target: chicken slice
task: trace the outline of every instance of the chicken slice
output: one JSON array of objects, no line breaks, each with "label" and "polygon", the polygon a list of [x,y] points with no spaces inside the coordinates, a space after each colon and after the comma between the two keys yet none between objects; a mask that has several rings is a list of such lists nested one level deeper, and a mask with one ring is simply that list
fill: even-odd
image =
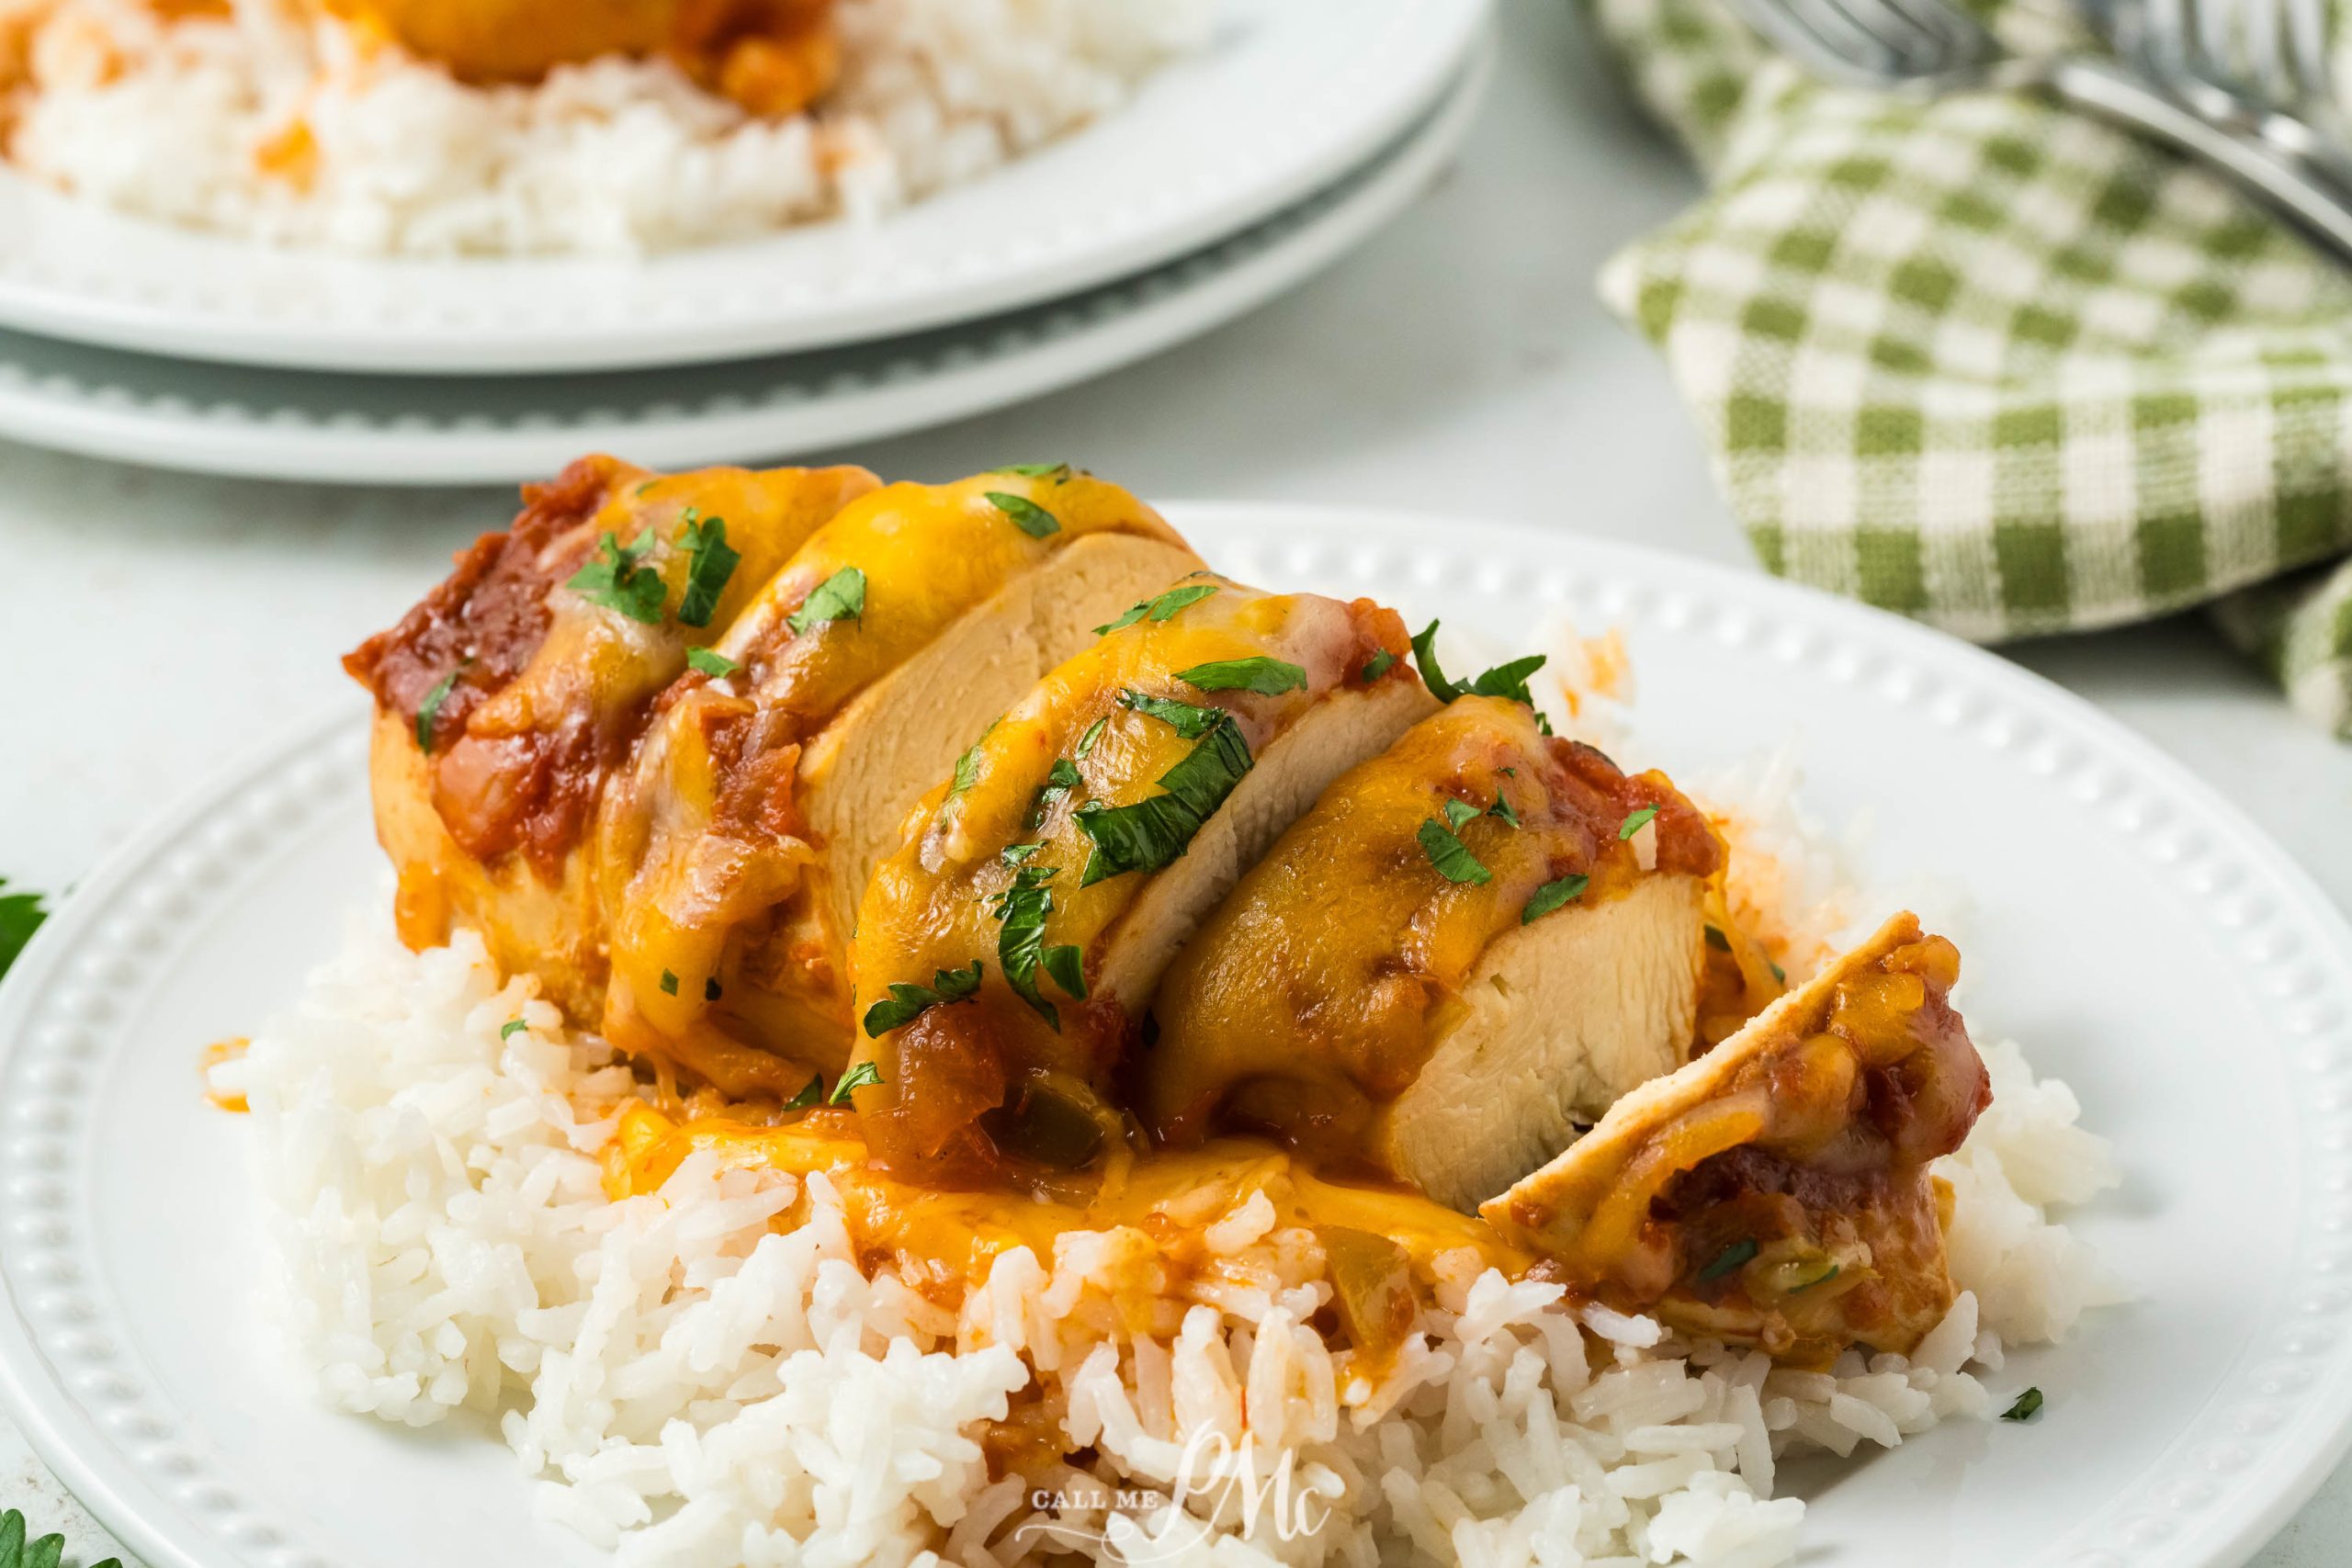
[{"label": "chicken slice", "polygon": [[728,672],[688,671],[667,694],[623,784],[608,792],[600,823],[598,865],[613,962],[604,1030],[623,1049],[672,1061],[731,1095],[793,1096],[817,1069],[837,1074],[852,1044],[852,998],[846,944],[867,879],[925,790],[945,773],[979,717],[1006,708],[1133,602],[1200,568],[1199,559],[1159,515],[1122,488],[1068,468],[984,475],[941,487],[897,483],[855,502],[809,539],[714,648]]},{"label": "chicken slice", "polygon": [[1943,1242],[1947,1197],[1928,1164],[1956,1150],[1992,1097],[1985,1068],[1947,996],[1960,971],[1957,950],[1905,912],[1699,1060],[1621,1099],[1588,1137],[1481,1209],[1507,1238],[1545,1256],[1544,1271],[1622,1311],[1653,1313],[1678,1329],[1763,1348],[1781,1359],[1823,1365],[1849,1345],[1907,1354],[1953,1302]]},{"label": "chicken slice", "polygon": [[1435,705],[1408,661],[1402,622],[1371,602],[1274,595],[1202,575],[1140,605],[987,729],[913,815],[905,843],[878,867],[861,909],[855,962],[862,1033],[847,1076],[870,1143],[894,1170],[949,1182],[1082,1168],[1125,1130],[1116,1080],[1169,959],[1238,877],[1335,776],[1385,748]]},{"label": "chicken slice", "polygon": [[1222,1129],[1268,1133],[1336,1168],[1365,1162],[1464,1211],[1557,1153],[1629,1089],[1679,1066],[1690,1050],[1706,948],[1702,905],[1724,852],[1702,816],[1660,773],[1628,777],[1595,749],[1544,735],[1531,708],[1502,697],[1462,696],[1331,785],[1215,911],[1169,971],[1155,1006],[1159,1041],[1136,1061],[1136,1110],[1161,1143],[1188,1145]]},{"label": "chicken slice", "polygon": [[401,936],[418,948],[444,942],[454,924],[476,927],[507,972],[537,972],[573,1020],[593,1026],[601,1016],[604,971],[595,889],[582,846],[605,783],[632,748],[652,699],[685,669],[689,649],[707,644],[816,529],[879,481],[860,468],[715,469],[661,477],[605,456],[580,459],[550,484],[525,488],[525,509],[506,532],[486,535],[457,558],[456,570],[398,624],[347,656],[345,666],[376,698],[370,777],[379,837],[398,873]]}]

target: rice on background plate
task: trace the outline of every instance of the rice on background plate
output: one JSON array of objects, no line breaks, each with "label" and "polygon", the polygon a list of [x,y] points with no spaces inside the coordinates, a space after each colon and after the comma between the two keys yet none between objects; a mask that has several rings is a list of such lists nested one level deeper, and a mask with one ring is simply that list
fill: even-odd
[{"label": "rice on background plate", "polygon": [[[1066,1554],[1142,1563],[1772,1566],[1796,1554],[1806,1505],[1773,1495],[1776,1467],[1795,1455],[1894,1446],[1951,1416],[1996,1417],[2017,1391],[1987,1387],[2007,1348],[2060,1337],[2086,1308],[2125,1299],[2115,1280],[2050,1211],[2115,1184],[2115,1164],[2062,1082],[2037,1079],[2014,1043],[1984,1050],[1996,1098],[1960,1153],[1937,1167],[1955,1190],[1951,1266],[1963,1294],[1910,1358],[1849,1352],[1829,1372],[1804,1372],[1600,1309],[1564,1310],[1556,1285],[1510,1281],[1467,1252],[1438,1260],[1433,1297],[1395,1364],[1372,1372],[1330,1348],[1312,1321],[1332,1298],[1315,1233],[1283,1226],[1262,1191],[1198,1217],[1213,1265],[1176,1279],[1141,1321],[1123,1292],[1151,1239],[1137,1228],[1063,1235],[1048,1258],[1012,1249],[953,1312],[856,1259],[832,1184],[688,1156],[655,1193],[609,1201],[603,1157],[635,1080],[595,1039],[569,1033],[528,978],[503,983],[474,937],[412,955],[371,919],[242,1058],[213,1068],[214,1091],[249,1100],[260,1180],[286,1269],[273,1305],[323,1399],[345,1410],[424,1427],[463,1409],[492,1414],[534,1483],[537,1512],[613,1551],[619,1564],[954,1564],[995,1568]],[[1777,756],[1695,790],[1734,841],[1734,896],[1781,912],[1779,939],[1825,953],[1862,907],[1827,843],[1793,807],[1793,767]],[[1009,1438],[1028,1444],[1027,1473],[991,1474]],[[1039,1438],[1085,1464],[1036,1461]]]},{"label": "rice on background plate", "polygon": [[0,144],[17,169],[61,190],[134,214],[277,243],[368,254],[635,254],[749,238],[834,215],[864,220],[978,176],[1117,108],[1155,68],[1205,43],[1217,0],[840,0],[842,78],[812,113],[764,120],[701,88],[669,62],[613,57],[556,70],[537,85],[469,85],[390,46],[367,46],[306,0],[228,0],[226,15],[172,17],[155,0],[0,0]]}]

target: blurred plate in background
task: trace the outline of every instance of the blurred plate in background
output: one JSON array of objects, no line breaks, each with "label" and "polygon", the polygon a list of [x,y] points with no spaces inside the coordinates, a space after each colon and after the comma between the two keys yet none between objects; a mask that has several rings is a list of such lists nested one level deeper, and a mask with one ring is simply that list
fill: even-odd
[{"label": "blurred plate in background", "polygon": [[888,342],[724,365],[590,375],[443,378],[346,376],[187,363],[0,332],[0,435],[84,455],[215,474],[354,484],[433,485],[539,479],[586,451],[609,450],[660,468],[785,457],[961,418],[1103,374],[1218,326],[1305,279],[1364,240],[1410,203],[1448,162],[1474,118],[1490,71],[1490,51],[1480,49],[1451,81],[1436,107],[1366,164],[1298,207],[1175,264],[1046,306]]},{"label": "blurred plate in background", "polygon": [[424,260],[308,254],[171,227],[61,196],[0,168],[0,327],[153,355],[291,368],[428,375],[601,370],[701,363],[898,336],[1053,300],[1165,264],[1261,223],[1346,175],[1421,116],[1455,78],[1483,28],[1488,0],[1227,0],[1216,43],[1152,77],[1131,104],[975,183],[956,187],[872,224],[808,224],[760,240],[620,260],[539,257]]}]

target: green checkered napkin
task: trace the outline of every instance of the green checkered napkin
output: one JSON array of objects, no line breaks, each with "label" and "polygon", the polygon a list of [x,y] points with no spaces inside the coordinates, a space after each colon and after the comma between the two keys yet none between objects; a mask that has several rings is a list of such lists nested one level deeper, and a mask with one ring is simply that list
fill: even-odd
[{"label": "green checkered napkin", "polygon": [[[1716,0],[1592,0],[1638,91],[1707,170],[1713,189],[1697,209],[1613,259],[1601,276],[1604,298],[1656,344],[1701,422],[1731,506],[1769,570],[1984,640],[2101,627],[2208,604],[2226,635],[2266,662],[2301,710],[2352,739],[2352,276],[2221,179],[2036,96],[1981,93],[1921,103],[1815,82],[1762,47]],[[2063,41],[2046,19],[2012,10],[1996,20],[2011,41]]]}]

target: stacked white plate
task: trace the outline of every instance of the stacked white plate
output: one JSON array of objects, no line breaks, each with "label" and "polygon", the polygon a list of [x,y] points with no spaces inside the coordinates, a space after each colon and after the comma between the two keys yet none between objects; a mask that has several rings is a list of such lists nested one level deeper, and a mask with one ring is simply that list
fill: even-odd
[{"label": "stacked white plate", "polygon": [[73,200],[0,173],[0,435],[86,454],[215,473],[366,483],[506,481],[543,476],[585,450],[612,449],[662,467],[786,457],[971,414],[1109,371],[1232,319],[1310,275],[1368,236],[1420,192],[1459,143],[1485,85],[1487,0],[1229,0],[1214,46],[1158,73],[1127,107],[990,175],[871,224],[832,223],[636,261],[537,258],[429,261],[312,254],[167,228]]}]

